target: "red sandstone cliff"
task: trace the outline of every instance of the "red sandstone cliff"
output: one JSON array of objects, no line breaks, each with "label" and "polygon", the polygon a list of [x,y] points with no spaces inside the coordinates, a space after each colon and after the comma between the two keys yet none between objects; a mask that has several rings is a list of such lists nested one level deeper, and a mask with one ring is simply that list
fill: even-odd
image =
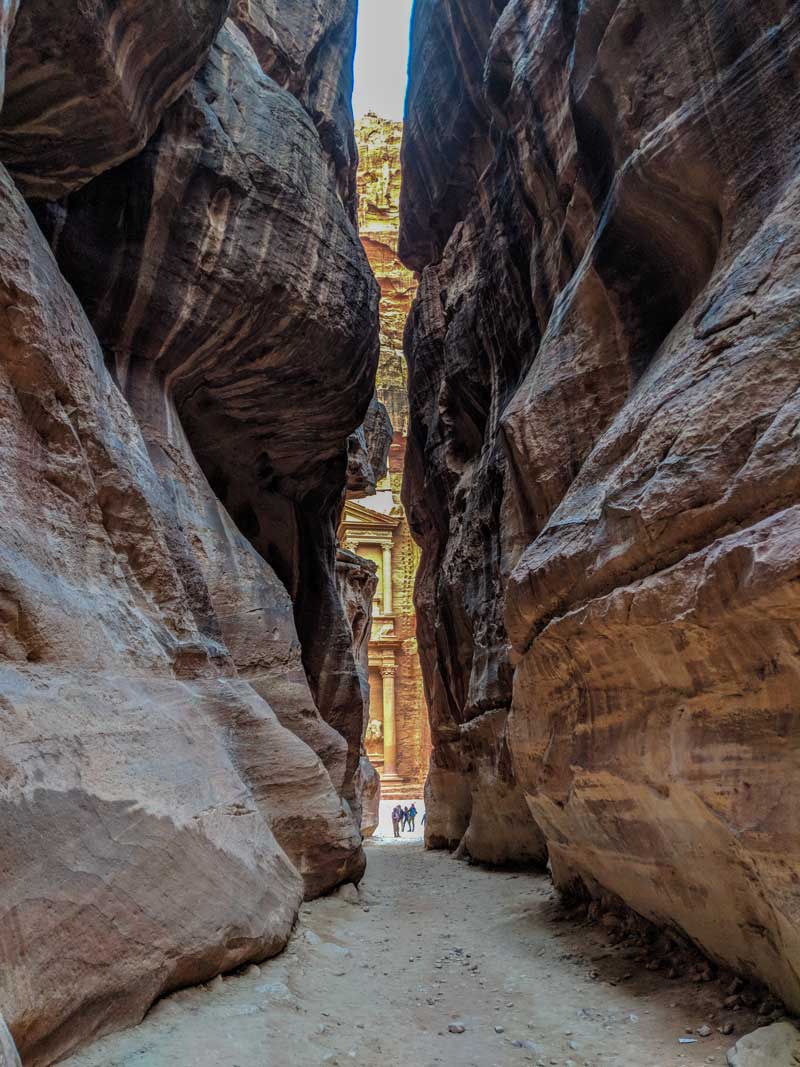
[{"label": "red sandstone cliff", "polygon": [[464,2],[417,0],[405,140],[401,254],[423,277],[406,336],[411,396],[411,437],[404,499],[424,554],[416,599],[435,748],[429,787],[428,842],[454,845],[462,836],[477,857],[548,855],[557,884],[617,896],[651,919],[680,927],[711,954],[768,981],[792,1005],[800,1007],[800,838],[796,816],[800,795],[800,603],[799,311],[800,11],[789,1],[696,0],[676,7],[646,0]]},{"label": "red sandstone cliff", "polygon": [[[233,22],[223,1],[116,4],[112,15],[84,7],[74,23],[29,0],[7,37],[16,5],[1,6],[0,45],[7,41],[5,107],[1,114],[0,235],[0,819],[0,1006],[27,1065],[48,1064],[93,1035],[137,1020],[158,995],[282,948],[301,900],[360,877],[364,862],[358,825],[365,707],[350,627],[336,584],[335,531],[347,476],[348,444],[372,401],[378,348],[377,289],[354,227],[352,124],[349,106],[355,0],[314,4],[314,45],[299,28],[309,6],[290,0],[235,5]],[[250,43],[265,20],[295,67],[275,81],[271,63]]]}]

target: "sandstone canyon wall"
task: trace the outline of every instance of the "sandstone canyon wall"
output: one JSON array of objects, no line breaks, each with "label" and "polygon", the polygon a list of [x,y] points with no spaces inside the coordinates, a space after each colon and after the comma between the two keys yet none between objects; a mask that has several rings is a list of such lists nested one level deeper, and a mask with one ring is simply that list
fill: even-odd
[{"label": "sandstone canyon wall", "polygon": [[[361,876],[360,765],[366,711],[351,629],[337,586],[335,532],[348,474],[348,444],[372,403],[378,350],[377,289],[354,227],[354,145],[349,102],[355,4],[203,0],[82,7],[76,25],[29,0],[12,26],[15,4],[2,5],[6,106],[0,115],[0,413],[0,807],[0,1007],[27,1065],[48,1064],[99,1033],[137,1021],[158,995],[282,949],[301,901]],[[271,27],[274,52],[253,51],[264,25]]]},{"label": "sandstone canyon wall", "polygon": [[654,921],[678,927],[719,960],[764,979],[795,1008],[800,1007],[800,659],[800,436],[800,9],[788,0],[691,0],[674,6],[648,0],[514,0],[487,3],[416,0],[405,139],[401,255],[423,278],[405,337],[410,370],[411,433],[404,499],[424,556],[417,591],[421,647],[435,748],[429,787],[428,844],[464,844],[481,859],[502,848],[506,859],[548,856],[558,886],[622,901]]}]

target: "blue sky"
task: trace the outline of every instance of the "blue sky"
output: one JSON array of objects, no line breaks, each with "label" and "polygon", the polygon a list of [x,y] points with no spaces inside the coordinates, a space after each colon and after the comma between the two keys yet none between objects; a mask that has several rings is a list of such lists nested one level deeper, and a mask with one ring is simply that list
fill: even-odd
[{"label": "blue sky", "polygon": [[359,0],[358,38],[355,65],[355,83],[353,105],[356,120],[372,110],[386,119],[402,120],[407,74],[408,48],[410,17],[413,0]]}]

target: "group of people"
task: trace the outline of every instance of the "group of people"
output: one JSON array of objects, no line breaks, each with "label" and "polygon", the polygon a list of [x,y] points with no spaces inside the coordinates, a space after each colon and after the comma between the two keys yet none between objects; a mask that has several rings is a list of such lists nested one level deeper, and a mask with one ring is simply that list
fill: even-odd
[{"label": "group of people", "polygon": [[399,839],[401,831],[406,831],[413,832],[415,828],[415,822],[418,811],[413,801],[412,804],[404,807],[399,804],[393,808],[391,815],[394,837]]}]

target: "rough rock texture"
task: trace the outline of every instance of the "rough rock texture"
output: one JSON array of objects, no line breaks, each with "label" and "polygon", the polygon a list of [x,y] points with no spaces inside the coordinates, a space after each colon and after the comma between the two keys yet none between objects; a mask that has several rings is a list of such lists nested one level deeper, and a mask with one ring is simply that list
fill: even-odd
[{"label": "rough rock texture", "polygon": [[760,1029],[740,1039],[727,1054],[728,1067],[796,1067],[800,1062],[800,1032],[788,1022],[780,1022]]},{"label": "rough rock texture", "polygon": [[[60,197],[140,150],[157,127],[167,107],[181,94],[201,64],[227,13],[230,0],[130,0],[53,4],[46,0],[24,0],[15,21],[8,46],[4,104],[0,121],[0,157],[26,196]],[[13,0],[1,0],[0,5],[0,47],[5,40],[16,5]]]},{"label": "rough rock texture", "polygon": [[[351,628],[336,586],[335,529],[346,486],[348,440],[368,413],[377,356],[377,292],[327,147],[299,99],[264,75],[244,35],[228,21],[193,81],[215,31],[205,3],[163,5],[155,30],[150,4],[80,13],[90,38],[114,42],[91,56],[117,73],[136,122],[119,119],[114,86],[40,34],[41,51],[19,59],[30,82],[30,129],[49,123],[52,151],[41,155],[33,138],[17,171],[28,192],[65,189],[131,153],[180,90],[144,151],[58,202],[36,200],[34,218],[6,171],[0,173],[0,701],[0,1005],[27,1066],[47,1065],[98,1034],[137,1021],[160,994],[281,950],[302,900],[361,877],[364,865],[358,821],[365,705]],[[317,53],[314,78],[342,80]],[[45,89],[51,78],[64,107],[54,112]],[[3,150],[23,140],[7,126]],[[47,66],[53,54],[74,83]]]},{"label": "rough rock texture", "polygon": [[[552,0],[510,0],[491,29],[486,4],[466,3],[453,27],[439,25],[452,5],[418,0],[404,158],[407,198],[401,247],[409,264],[426,269],[406,340],[411,370],[412,436],[405,499],[424,552],[418,595],[421,643],[437,751],[428,834],[452,842],[462,825],[463,791],[480,777],[462,750],[451,757],[446,744],[465,721],[496,707],[513,704],[505,740],[511,757],[495,773],[513,774],[544,837],[557,883],[613,892],[650,919],[679,925],[708,952],[764,979],[791,1004],[800,1006],[800,838],[794,813],[800,800],[800,719],[796,706],[800,530],[799,262],[800,11],[786,0],[761,4],[700,0],[671,8],[646,0],[568,4]],[[476,176],[469,161],[490,158]],[[492,31],[481,61],[473,54]],[[428,502],[447,499],[445,515]]]},{"label": "rough rock texture", "polygon": [[403,124],[369,113],[356,124],[355,132],[360,162],[357,181],[359,234],[380,289],[381,356],[378,377],[378,395],[386,406],[396,435],[404,440],[407,436],[408,414],[407,374],[402,348],[404,328],[417,288],[413,273],[404,266],[398,255],[399,217],[401,190],[400,152]]},{"label": "rough rock texture", "polygon": [[353,497],[375,495],[377,484],[386,477],[388,466],[388,458],[393,436],[393,426],[385,406],[375,395],[370,405],[363,424],[348,440],[348,459],[347,482],[348,494]]},{"label": "rough rock texture", "polygon": [[[415,590],[418,635],[434,748],[427,790],[426,838],[429,844],[457,846],[469,829],[468,844],[472,856],[492,862],[546,859],[543,839],[517,786],[504,731],[513,688],[503,616],[501,511],[506,465],[498,433],[502,406],[533,343],[528,320],[526,278],[520,278],[517,252],[502,235],[503,214],[515,221],[513,183],[500,174],[499,217],[482,220],[476,206],[475,217],[459,224],[452,240],[425,271],[406,331],[411,417],[403,496],[411,527],[423,552]],[[479,110],[482,61],[499,5],[454,5],[416,4],[412,34],[413,61],[404,144],[404,176],[400,249],[410,266],[423,266],[425,250],[440,227],[440,243],[450,234],[443,211],[467,212],[483,163],[493,154],[486,113]],[[452,25],[458,25],[464,37],[453,37]],[[424,86],[438,86],[439,98]]]},{"label": "rough rock texture", "polygon": [[507,0],[485,0],[481,3],[456,0],[421,0],[414,5],[411,32],[410,76],[407,94],[404,139],[406,147],[400,207],[403,224],[399,244],[400,257],[410,269],[420,271],[437,260],[455,225],[464,217],[483,170],[493,156],[486,134],[481,78],[491,31]]},{"label": "rough rock texture", "polygon": [[60,203],[44,206],[39,215],[64,272],[83,302],[127,396],[135,398],[139,379],[155,370],[167,383],[193,450],[216,493],[258,552],[275,568],[294,601],[306,672],[322,717],[348,740],[347,795],[360,758],[360,692],[334,574],[335,530],[348,457],[341,444],[360,423],[370,403],[377,345],[375,285],[355,232],[342,207],[313,123],[295,99],[262,73],[244,36],[228,21],[196,81],[166,116],[158,133],[141,155]]},{"label": "rough rock texture", "polygon": [[352,648],[360,687],[363,712],[361,732],[361,754],[355,778],[355,794],[361,807],[361,831],[366,836],[370,836],[379,825],[380,780],[377,772],[367,757],[364,745],[364,738],[369,720],[370,694],[369,669],[369,643],[373,617],[373,601],[378,582],[376,565],[341,547],[337,552],[337,579],[340,596],[350,628]]},{"label": "rough rock texture", "polygon": [[361,757],[359,773],[360,777],[359,786],[362,808],[361,831],[365,839],[373,836],[379,825],[380,821],[381,779],[376,769],[366,755]]}]

